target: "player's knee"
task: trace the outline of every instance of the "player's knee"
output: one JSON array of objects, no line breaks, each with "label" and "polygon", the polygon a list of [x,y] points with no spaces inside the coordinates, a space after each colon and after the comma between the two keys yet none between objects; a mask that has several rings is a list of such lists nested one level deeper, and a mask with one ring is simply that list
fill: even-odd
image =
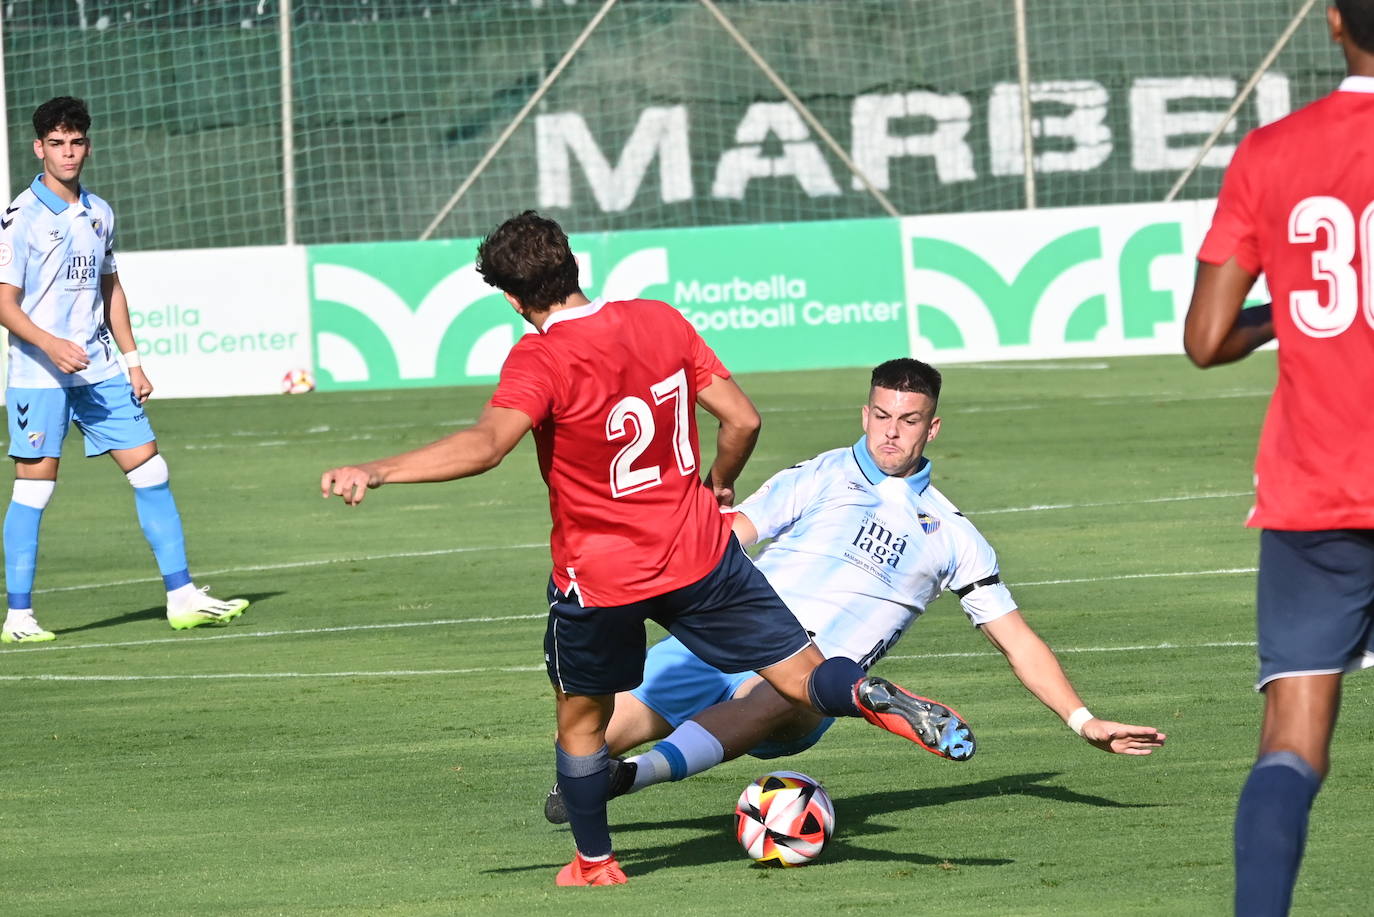
[{"label": "player's knee", "polygon": [[167,483],[169,479],[169,469],[165,460],[160,453],[156,453],[144,462],[126,473],[126,477],[131,485],[136,488],[145,488]]}]

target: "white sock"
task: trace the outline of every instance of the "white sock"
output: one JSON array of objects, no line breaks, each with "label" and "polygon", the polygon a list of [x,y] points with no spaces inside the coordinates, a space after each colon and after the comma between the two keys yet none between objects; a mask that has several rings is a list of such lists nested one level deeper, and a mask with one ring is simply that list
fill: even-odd
[{"label": "white sock", "polygon": [[644,787],[670,780],[676,781],[704,771],[722,762],[724,758],[723,748],[718,740],[696,721],[688,720],[643,755],[628,759],[638,764],[634,782],[629,792],[634,792]]},{"label": "white sock", "polygon": [[188,583],[173,590],[167,592],[167,601],[169,605],[180,602],[187,602],[193,597],[199,596],[199,592],[194,583]]},{"label": "white sock", "polygon": [[22,609],[9,608],[7,612],[5,623],[6,627],[12,629],[15,625],[24,624],[34,620],[34,617],[32,608]]}]

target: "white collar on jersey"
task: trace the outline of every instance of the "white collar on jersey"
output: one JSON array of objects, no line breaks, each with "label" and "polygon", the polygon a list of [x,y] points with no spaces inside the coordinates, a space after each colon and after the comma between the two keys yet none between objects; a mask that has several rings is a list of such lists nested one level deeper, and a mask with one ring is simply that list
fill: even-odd
[{"label": "white collar on jersey", "polygon": [[[43,174],[39,173],[34,179],[30,186],[31,190],[40,201],[54,214],[59,214],[65,211],[70,205],[50,189],[43,182]],[[80,203],[83,207],[90,208],[90,203],[88,194],[84,186],[79,186]]]},{"label": "white collar on jersey", "polygon": [[1338,91],[1369,93],[1374,93],[1374,77],[1366,76],[1351,75],[1345,77],[1337,88]]},{"label": "white collar on jersey", "polygon": [[[875,486],[890,476],[881,470],[869,452],[865,436],[861,436],[852,448],[852,454],[861,471],[870,484]],[[911,475],[897,480],[903,480],[917,494],[923,493],[929,485],[932,467],[929,458],[923,455],[919,461],[917,470]]]},{"label": "white collar on jersey", "polygon": [[606,298],[599,297],[583,306],[561,309],[551,314],[542,327],[541,333],[548,333],[548,329],[555,323],[566,320],[573,320],[593,315],[606,304]]}]

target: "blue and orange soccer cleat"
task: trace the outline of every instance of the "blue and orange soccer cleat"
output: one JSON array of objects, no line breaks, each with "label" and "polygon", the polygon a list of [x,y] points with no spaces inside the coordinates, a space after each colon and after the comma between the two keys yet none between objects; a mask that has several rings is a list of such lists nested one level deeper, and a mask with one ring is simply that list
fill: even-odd
[{"label": "blue and orange soccer cleat", "polygon": [[975,739],[969,726],[954,710],[936,701],[912,694],[882,678],[869,675],[855,684],[855,698],[861,714],[870,723],[916,743],[934,754],[956,761],[964,761],[972,757],[976,749]]},{"label": "blue and orange soccer cleat", "polygon": [[561,869],[556,878],[557,886],[601,886],[625,884],[628,880],[613,854],[606,860],[592,861],[585,860],[579,852],[571,863]]}]

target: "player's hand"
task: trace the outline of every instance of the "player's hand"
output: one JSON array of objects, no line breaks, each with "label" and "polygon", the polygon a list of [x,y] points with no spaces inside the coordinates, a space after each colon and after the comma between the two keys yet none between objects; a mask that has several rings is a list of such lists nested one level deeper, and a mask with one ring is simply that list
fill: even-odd
[{"label": "player's hand", "polygon": [[732,482],[728,484],[721,484],[714,481],[708,473],[703,482],[713,493],[719,508],[728,509],[734,507],[735,497],[735,489]]},{"label": "player's hand", "polygon": [[1083,724],[1083,738],[1095,747],[1110,753],[1130,755],[1148,755],[1165,743],[1166,735],[1153,727],[1132,725],[1094,718]]},{"label": "player's hand", "polygon": [[325,471],[321,479],[322,496],[327,499],[332,495],[340,496],[348,506],[355,506],[363,500],[367,489],[381,486],[381,478],[364,466],[346,466]]},{"label": "player's hand", "polygon": [[73,373],[86,369],[90,363],[86,350],[81,346],[70,340],[52,336],[50,340],[42,346],[42,350],[59,370],[65,373]]},{"label": "player's hand", "polygon": [[141,367],[130,367],[128,373],[132,389],[140,405],[146,403],[153,390],[152,385]]}]

